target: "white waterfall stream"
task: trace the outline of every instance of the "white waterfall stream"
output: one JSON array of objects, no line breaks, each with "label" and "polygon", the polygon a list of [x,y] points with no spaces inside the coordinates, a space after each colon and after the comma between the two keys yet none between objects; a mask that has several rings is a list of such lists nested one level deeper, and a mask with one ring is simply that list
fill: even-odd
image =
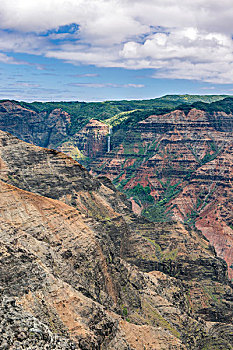
[{"label": "white waterfall stream", "polygon": [[109,132],[107,142],[107,153],[109,153],[111,149],[111,138],[112,130],[112,126],[109,126]]}]

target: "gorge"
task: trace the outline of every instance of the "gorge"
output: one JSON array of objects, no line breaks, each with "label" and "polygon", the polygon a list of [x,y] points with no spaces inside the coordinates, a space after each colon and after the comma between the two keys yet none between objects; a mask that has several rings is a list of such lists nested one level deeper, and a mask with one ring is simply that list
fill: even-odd
[{"label": "gorge", "polygon": [[[2,306],[0,312],[1,348],[24,349],[117,349],[121,350],[162,349],[232,349],[233,317],[232,269],[233,257],[232,248],[232,129],[231,98],[209,103],[192,101],[184,105],[184,96],[152,101],[153,107],[147,108],[145,102],[127,102],[117,105],[97,106],[86,119],[82,116],[75,119],[65,108],[49,108],[44,105],[44,110],[13,101],[1,101],[0,106],[0,214],[0,257],[1,281],[0,298]],[[127,108],[131,110],[115,112],[115,108]],[[80,163],[88,167],[89,173]]]}]

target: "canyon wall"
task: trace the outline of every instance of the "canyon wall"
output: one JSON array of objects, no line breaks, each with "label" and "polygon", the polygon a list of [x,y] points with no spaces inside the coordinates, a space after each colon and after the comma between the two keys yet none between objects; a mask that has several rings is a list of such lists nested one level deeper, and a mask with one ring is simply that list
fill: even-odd
[{"label": "canyon wall", "polygon": [[[209,112],[192,108],[187,111],[181,110],[175,110],[169,113],[160,115],[152,115],[130,126],[118,124],[113,128],[113,133],[109,137],[109,126],[103,121],[92,119],[80,131],[70,134],[71,118],[69,114],[59,109],[46,112],[37,112],[22,107],[15,102],[5,101],[0,104],[0,129],[10,132],[24,140],[44,147],[55,148],[67,154],[84,164],[96,176],[104,175],[110,178],[119,189],[124,192],[131,201],[133,209],[137,215],[141,213],[153,221],[168,221],[172,219],[178,220],[200,230],[208,238],[220,257],[224,258],[228,265],[230,278],[233,278],[232,223],[232,129],[233,117],[230,112],[216,111]],[[110,141],[110,152],[108,152],[108,137]],[[230,102],[226,99],[225,104]]]},{"label": "canyon wall", "polygon": [[87,164],[92,173],[98,175],[103,174],[109,177],[121,191],[125,192],[131,200],[134,211],[139,214],[141,212],[149,218],[156,221],[169,221],[171,218],[186,223],[190,226],[200,229],[215,247],[218,254],[227,261],[229,268],[229,276],[233,279],[233,239],[232,194],[233,166],[232,143],[233,139],[232,128],[233,116],[228,114],[219,112],[212,115],[200,110],[192,109],[187,115],[182,111],[177,110],[165,115],[153,115],[138,123],[132,128],[124,130],[119,129],[114,131],[111,142],[112,149],[110,153],[103,152],[101,156],[93,157]]},{"label": "canyon wall", "polygon": [[101,176],[94,178],[76,161],[60,152],[37,147],[21,141],[10,134],[0,131],[0,276],[1,280],[0,297],[0,323],[1,333],[0,344],[1,348],[24,349],[70,349],[93,350],[103,349],[136,350],[184,349],[197,350],[220,348],[232,349],[233,319],[233,291],[227,276],[226,262],[217,257],[214,249],[200,232],[186,224],[174,222],[151,222],[134,214],[125,195],[116,190],[108,178]]},{"label": "canyon wall", "polygon": [[66,139],[69,134],[70,118],[69,114],[59,109],[55,109],[50,112],[42,112],[38,113],[30,109],[24,108],[17,103],[12,101],[5,101],[0,103],[0,129],[11,133],[23,140],[43,147],[53,148]]}]

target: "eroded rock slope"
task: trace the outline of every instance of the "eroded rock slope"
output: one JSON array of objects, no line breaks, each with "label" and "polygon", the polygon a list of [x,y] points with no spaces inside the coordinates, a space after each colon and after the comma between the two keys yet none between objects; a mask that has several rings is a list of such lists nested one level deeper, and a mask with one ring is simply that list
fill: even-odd
[{"label": "eroded rock slope", "polygon": [[0,132],[0,276],[1,282],[0,297],[1,301],[0,318],[1,335],[0,348],[19,349],[115,349],[121,350],[192,349],[232,349],[233,317],[233,298],[232,289],[227,277],[226,263],[217,257],[215,252],[201,232],[180,223],[152,223],[133,214],[126,197],[116,190],[106,177],[94,178],[79,164],[62,153],[30,145],[5,132]]},{"label": "eroded rock slope", "polygon": [[[200,229],[215,247],[217,254],[227,262],[229,278],[233,278],[233,273],[232,184],[232,171],[233,167],[232,150],[232,128],[233,121],[232,110],[232,98],[227,98],[219,102],[215,102],[209,105],[199,104],[200,109],[189,107],[167,113],[148,116],[148,112],[144,113],[142,109],[135,109],[135,101],[127,101],[126,111],[106,119],[104,110],[102,111],[103,121],[92,119],[88,115],[88,111],[93,116],[95,111],[101,119],[100,108],[104,108],[105,104],[95,105],[90,104],[90,109],[86,111],[86,125],[80,130],[84,122],[82,114],[71,115],[59,108],[53,109],[53,105],[49,104],[40,111],[30,109],[30,105],[26,104],[27,108],[14,101],[1,101],[0,106],[0,129],[11,132],[16,136],[28,142],[45,147],[58,149],[84,164],[96,175],[106,175],[113,181],[119,190],[123,191],[132,202],[134,212],[141,213],[153,221],[169,221],[171,218]],[[201,100],[201,96],[183,96],[182,102],[188,98],[192,98]],[[109,102],[108,108],[111,112],[114,104]],[[156,103],[152,101],[147,101],[148,105]],[[110,124],[114,127],[111,135]],[[217,96],[210,96],[210,101]],[[119,106],[123,107],[125,100]]]},{"label": "eroded rock slope", "polygon": [[51,111],[36,112],[33,110],[23,107],[19,104],[13,101],[4,101],[0,103],[0,130],[2,130],[10,132],[24,141],[39,145],[43,147],[52,147],[64,141],[69,133],[69,129],[71,121],[68,113],[58,108],[54,109]]}]

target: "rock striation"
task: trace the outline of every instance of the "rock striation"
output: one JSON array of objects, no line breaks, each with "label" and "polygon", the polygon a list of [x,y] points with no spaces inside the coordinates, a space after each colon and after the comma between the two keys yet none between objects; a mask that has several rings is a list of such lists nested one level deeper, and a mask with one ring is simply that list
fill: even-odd
[{"label": "rock striation", "polygon": [[142,213],[151,219],[157,221],[168,221],[172,218],[197,228],[207,237],[215,248],[219,256],[227,261],[230,278],[233,278],[233,244],[232,209],[233,193],[232,189],[233,173],[233,138],[232,129],[233,116],[224,112],[215,112],[211,114],[201,110],[192,109],[187,113],[181,110],[176,110],[170,113],[162,115],[152,115],[137,124],[123,133],[121,129],[115,130],[112,137],[112,149],[109,154],[103,153],[102,156],[96,157],[89,161],[88,168],[95,174],[108,176],[118,187],[121,191],[125,192],[132,203],[135,213]]},{"label": "rock striation", "polygon": [[[171,218],[184,222],[191,226],[200,229],[215,247],[217,254],[227,262],[229,277],[233,278],[233,261],[232,198],[232,138],[232,128],[233,118],[232,113],[221,110],[217,111],[216,106],[212,112],[195,108],[184,110],[175,110],[169,113],[158,115],[152,115],[128,128],[119,126],[114,127],[111,136],[108,124],[92,118],[79,132],[71,133],[72,125],[71,116],[59,108],[53,109],[49,107],[47,111],[39,112],[22,107],[19,103],[12,101],[2,101],[0,105],[0,129],[7,131],[26,141],[43,147],[54,148],[65,153],[84,164],[95,175],[107,175],[131,201],[134,212],[138,214],[142,213],[153,220],[167,221]],[[230,98],[224,100],[222,105],[226,106],[231,104]],[[118,117],[124,119],[127,114],[123,114]],[[114,116],[111,120],[117,121],[117,116]],[[139,183],[143,188],[138,188]],[[14,178],[16,174],[10,175]]]},{"label": "rock striation", "polygon": [[57,149],[68,154],[72,155],[76,158],[81,158],[78,152],[76,154],[71,150],[82,150],[80,153],[86,157],[93,158],[100,156],[107,152],[107,136],[109,133],[109,126],[106,124],[97,120],[91,119],[80,132],[76,133],[72,137],[68,142],[65,142]]},{"label": "rock striation", "polygon": [[24,108],[15,102],[11,101],[5,101],[0,103],[0,129],[11,133],[27,142],[29,142],[44,147],[52,148],[64,141],[69,133],[69,129],[71,121],[68,113],[58,108],[51,111],[38,113],[27,108]]},{"label": "rock striation", "polygon": [[109,349],[129,350],[192,349],[232,349],[233,339],[233,291],[227,276],[227,267],[225,262],[217,256],[214,249],[200,232],[186,224],[174,222],[155,223],[134,214],[125,195],[119,192],[105,176],[94,178],[77,162],[60,152],[37,147],[19,140],[10,134],[0,131],[0,138],[0,299],[1,303],[0,314],[0,348],[21,349]]}]

